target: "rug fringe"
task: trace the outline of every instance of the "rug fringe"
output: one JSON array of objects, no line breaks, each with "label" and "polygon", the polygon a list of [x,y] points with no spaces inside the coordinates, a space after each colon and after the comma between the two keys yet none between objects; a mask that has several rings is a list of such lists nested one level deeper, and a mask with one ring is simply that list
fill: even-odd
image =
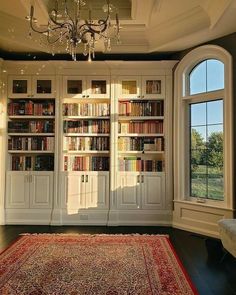
[{"label": "rug fringe", "polygon": [[157,236],[168,237],[169,239],[169,235],[167,234],[142,234],[138,233],[126,234],[93,234],[89,234],[71,233],[21,233],[20,236],[34,236],[47,235],[45,236],[53,235],[70,236],[76,236],[74,235],[81,236],[91,236],[89,237],[98,236],[123,236],[121,237],[128,236]]}]

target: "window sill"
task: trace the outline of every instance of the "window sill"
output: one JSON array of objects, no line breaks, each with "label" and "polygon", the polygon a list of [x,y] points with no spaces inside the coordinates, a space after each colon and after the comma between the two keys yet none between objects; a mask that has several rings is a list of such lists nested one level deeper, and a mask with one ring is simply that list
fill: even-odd
[{"label": "window sill", "polygon": [[198,202],[194,200],[173,200],[174,203],[184,204],[188,205],[192,205],[205,208],[219,209],[234,212],[235,210],[231,208],[226,207],[226,206],[223,200],[220,204],[220,202],[216,201],[218,203],[214,204],[206,202],[204,203]]}]

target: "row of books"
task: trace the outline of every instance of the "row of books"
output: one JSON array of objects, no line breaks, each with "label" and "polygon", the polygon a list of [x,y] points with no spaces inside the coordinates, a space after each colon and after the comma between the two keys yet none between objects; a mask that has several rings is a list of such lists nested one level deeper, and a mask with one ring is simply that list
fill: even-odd
[{"label": "row of books", "polygon": [[120,137],[118,140],[118,150],[121,151],[163,151],[164,149],[164,139],[162,138],[152,138],[132,137]]},{"label": "row of books", "polygon": [[102,157],[74,156],[64,156],[64,171],[109,171],[109,158],[107,157]]},{"label": "row of books", "polygon": [[54,121],[52,120],[29,120],[25,121],[9,121],[8,124],[8,132],[11,133],[54,133]]},{"label": "row of books", "polygon": [[64,133],[109,133],[110,131],[110,124],[109,120],[104,120],[100,119],[102,120],[80,120],[68,121],[64,121]]},{"label": "row of books", "polygon": [[54,149],[54,137],[13,137],[8,140],[8,149],[11,150],[24,150],[31,151],[29,150],[36,151],[53,151]]},{"label": "row of books", "polygon": [[149,102],[144,101],[140,102],[134,101],[120,101],[119,104],[119,115],[124,116],[163,116],[164,114],[164,106],[163,101],[147,101]]},{"label": "row of books", "polygon": [[110,114],[110,104],[106,103],[64,103],[63,106],[63,116],[109,116]]},{"label": "row of books", "polygon": [[18,155],[14,155],[11,160],[11,164],[13,172],[14,171],[53,171],[54,169],[54,156],[52,155],[40,155],[30,156]]},{"label": "row of books", "polygon": [[163,120],[158,120],[156,121],[144,121],[126,122],[119,122],[118,128],[118,132],[121,133],[163,133]]},{"label": "row of books", "polygon": [[163,162],[162,160],[142,160],[141,158],[137,157],[125,157],[121,159],[119,159],[119,171],[124,171],[143,172],[159,172],[163,171],[164,167]]},{"label": "row of books", "polygon": [[46,101],[42,102],[35,102],[31,100],[19,100],[16,102],[10,102],[8,105],[8,114],[9,116],[18,115],[26,115],[45,116],[49,115],[51,116],[55,114],[55,103]]},{"label": "row of books", "polygon": [[64,150],[75,151],[89,151],[87,150],[96,151],[100,151],[109,150],[109,137],[65,137],[64,140]]}]

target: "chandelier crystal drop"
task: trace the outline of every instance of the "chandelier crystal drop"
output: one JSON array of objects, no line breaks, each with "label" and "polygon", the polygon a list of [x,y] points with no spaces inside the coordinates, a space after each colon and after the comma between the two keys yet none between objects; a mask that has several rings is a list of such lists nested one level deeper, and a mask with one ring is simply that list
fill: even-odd
[{"label": "chandelier crystal drop", "polygon": [[[111,39],[116,39],[118,45],[120,42],[120,29],[121,29],[119,21],[118,13],[115,13],[115,24],[112,25],[111,14],[116,8],[110,3],[110,0],[106,0],[106,4],[103,6],[103,10],[106,15],[104,19],[92,20],[92,12],[89,8],[88,15],[88,19],[82,19],[81,14],[82,9],[86,4],[86,0],[62,0],[59,4],[59,0],[55,0],[54,7],[53,9],[49,11],[49,16],[48,23],[45,29],[41,29],[36,25],[37,20],[34,16],[34,6],[32,5],[30,9],[30,15],[26,17],[30,24],[30,38],[32,34],[32,31],[44,35],[47,43],[51,46],[51,52],[55,53],[52,48],[56,46],[63,46],[68,54],[69,53],[74,61],[76,61],[76,56],[80,45],[82,46],[83,54],[88,57],[89,62],[90,60],[95,57],[95,49],[96,43],[100,40],[103,42],[105,51],[111,51]],[[70,12],[68,2],[71,1],[72,8]]]}]

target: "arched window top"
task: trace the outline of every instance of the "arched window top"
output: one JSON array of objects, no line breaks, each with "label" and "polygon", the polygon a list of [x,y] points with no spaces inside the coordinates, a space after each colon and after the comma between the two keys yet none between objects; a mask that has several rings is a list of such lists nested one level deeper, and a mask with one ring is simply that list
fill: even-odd
[{"label": "arched window top", "polygon": [[224,89],[224,63],[216,59],[208,59],[201,62],[195,66],[192,70],[189,75],[189,94],[192,95],[202,93],[204,93],[217,90]]}]

